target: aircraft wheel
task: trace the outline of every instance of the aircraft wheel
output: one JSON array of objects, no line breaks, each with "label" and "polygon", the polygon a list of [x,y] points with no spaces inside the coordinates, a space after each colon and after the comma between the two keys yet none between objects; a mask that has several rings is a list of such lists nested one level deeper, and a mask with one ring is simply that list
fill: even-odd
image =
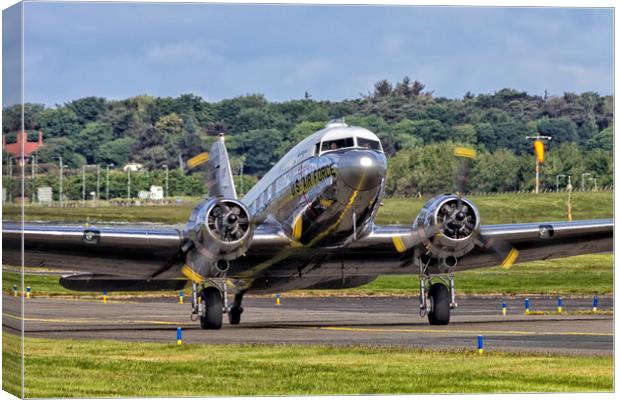
[{"label": "aircraft wheel", "polygon": [[428,318],[430,325],[448,325],[450,318],[450,294],[448,289],[444,284],[436,283],[431,285],[428,296],[429,305]]},{"label": "aircraft wheel", "polygon": [[237,325],[239,324],[241,319],[241,315],[243,311],[243,308],[239,307],[232,307],[229,311],[228,315],[229,317],[229,321],[231,325]]},{"label": "aircraft wheel", "polygon": [[222,297],[220,291],[214,287],[206,287],[201,294],[201,300],[204,314],[200,316],[200,324],[202,329],[220,329],[222,325],[223,312]]}]

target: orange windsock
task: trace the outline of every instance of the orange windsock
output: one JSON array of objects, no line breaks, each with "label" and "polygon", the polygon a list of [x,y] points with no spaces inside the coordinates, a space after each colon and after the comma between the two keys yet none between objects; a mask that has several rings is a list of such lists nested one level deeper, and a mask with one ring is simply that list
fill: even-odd
[{"label": "orange windsock", "polygon": [[535,140],[534,143],[534,151],[538,162],[543,163],[544,161],[544,143],[540,140]]}]

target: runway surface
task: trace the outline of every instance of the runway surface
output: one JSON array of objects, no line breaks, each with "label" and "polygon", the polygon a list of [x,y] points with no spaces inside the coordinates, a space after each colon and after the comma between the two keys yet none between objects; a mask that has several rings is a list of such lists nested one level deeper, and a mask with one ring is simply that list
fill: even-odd
[{"label": "runway surface", "polygon": [[[177,299],[134,299],[127,301],[115,301],[113,295],[107,304],[97,301],[39,298],[25,299],[25,334],[31,337],[105,339],[139,341],[176,342],[176,326],[183,326],[183,341],[188,344],[203,343],[219,344],[233,343],[306,344],[349,345],[353,344],[376,345],[391,345],[446,349],[475,348],[477,335],[483,335],[487,351],[504,350],[613,355],[613,315],[577,315],[577,311],[590,310],[592,298],[564,298],[564,309],[568,314],[555,315],[555,298],[530,297],[531,311],[549,311],[548,315],[523,315],[523,297],[507,298],[508,316],[501,315],[501,304],[504,299],[495,297],[472,297],[459,299],[459,308],[453,311],[450,324],[446,326],[429,326],[426,318],[419,317],[417,298],[389,297],[363,297],[287,298],[284,294],[280,305],[275,305],[275,299],[247,297],[244,301],[244,311],[240,326],[228,325],[226,314],[223,328],[218,331],[205,331],[189,319],[190,304],[178,304]],[[21,307],[18,298],[3,294],[3,326],[18,334],[21,324]],[[613,305],[613,297],[602,297],[598,309],[610,311]]]}]

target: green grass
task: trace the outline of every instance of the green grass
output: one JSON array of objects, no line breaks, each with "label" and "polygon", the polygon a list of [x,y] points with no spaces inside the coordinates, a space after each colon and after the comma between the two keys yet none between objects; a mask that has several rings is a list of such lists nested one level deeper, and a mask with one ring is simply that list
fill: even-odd
[{"label": "green grass", "polygon": [[[525,392],[608,392],[613,390],[613,358],[609,356],[580,356],[494,352],[492,348],[482,356],[473,351],[476,338],[472,337],[472,348],[459,351],[435,351],[396,347],[281,345],[210,345],[139,343],[102,340],[61,340],[26,338],[26,397],[103,397],[283,395],[436,393]],[[3,357],[18,361],[19,354],[12,354],[19,343],[19,337],[3,334]]]},{"label": "green grass", "polygon": [[[179,205],[157,206],[112,207],[55,208],[36,206],[25,207],[25,220],[40,220],[70,222],[100,222],[104,221],[145,222],[153,222],[173,224],[186,222],[193,208],[200,201],[190,199]],[[562,220],[567,220],[567,193],[543,193],[536,195],[531,193],[509,194],[486,196],[471,196],[470,198],[478,207],[482,217],[482,222],[486,224]],[[572,194],[573,219],[609,218],[613,216],[613,192],[578,192]],[[398,199],[385,199],[376,220],[380,224],[411,224],[423,205],[423,199]],[[4,205],[3,209],[4,219],[17,219],[20,213],[20,207]]]},{"label": "green grass", "polygon": [[[585,255],[561,259],[542,261],[538,261],[515,265],[508,271],[498,267],[480,269],[465,271],[455,274],[458,294],[545,294],[580,295],[609,294],[613,293],[613,254],[598,254],[596,255]],[[411,294],[419,285],[417,275],[403,275],[401,276],[382,276],[370,283],[352,291],[358,290],[365,294]]]},{"label": "green grass", "polygon": [[[473,196],[469,197],[479,209],[483,224],[515,223],[520,222],[559,221],[568,220],[567,213],[567,193],[541,193],[537,195],[530,193],[511,193],[486,196]],[[572,215],[574,220],[582,219],[613,218],[613,192],[578,192],[572,194]],[[411,224],[419,212],[424,203],[424,199],[399,199],[395,198],[385,200],[376,220],[377,224]]]}]

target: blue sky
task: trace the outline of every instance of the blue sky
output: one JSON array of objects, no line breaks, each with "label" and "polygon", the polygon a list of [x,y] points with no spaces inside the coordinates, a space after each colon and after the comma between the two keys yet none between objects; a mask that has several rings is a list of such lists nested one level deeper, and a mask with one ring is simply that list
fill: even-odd
[{"label": "blue sky", "polygon": [[356,97],[371,90],[374,82],[385,77],[394,82],[406,75],[421,81],[438,96],[462,97],[465,92],[488,93],[508,86],[536,94],[593,91],[608,94],[613,93],[613,14],[609,9],[506,8],[260,5],[85,3],[35,3],[25,3],[25,101],[44,103],[48,106],[91,95],[119,99],[141,94],[165,96],[193,93],[212,101],[250,93],[262,93],[270,100],[278,101],[299,98],[307,91],[316,99],[338,100]]}]

